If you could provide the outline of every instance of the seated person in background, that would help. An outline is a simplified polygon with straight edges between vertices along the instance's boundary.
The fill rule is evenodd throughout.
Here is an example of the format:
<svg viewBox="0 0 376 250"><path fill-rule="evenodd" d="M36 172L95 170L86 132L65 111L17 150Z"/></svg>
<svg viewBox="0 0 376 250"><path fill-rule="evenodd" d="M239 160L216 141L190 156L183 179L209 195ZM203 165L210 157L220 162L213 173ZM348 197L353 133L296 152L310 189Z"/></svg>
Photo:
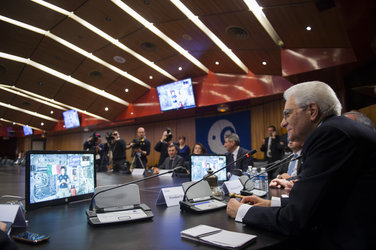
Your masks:
<svg viewBox="0 0 376 250"><path fill-rule="evenodd" d="M185 161L189 161L189 158L190 150L189 146L185 144L186 139L185 136L179 136L178 139L179 146L178 149L178 155L182 157L184 160Z"/></svg>
<svg viewBox="0 0 376 250"><path fill-rule="evenodd" d="M235 161L249 152L248 150L243 148L239 146L240 144L240 140L238 135L234 133L225 137L225 141L224 146L225 147L227 151L226 156L226 161L227 163L231 163ZM249 166L253 166L253 163L252 156L248 156L250 157L245 157L239 161L234 164L229 165L227 171L233 173L235 169L239 169L240 171L240 176L242 171L243 172L247 171L248 167Z"/></svg>
<svg viewBox="0 0 376 250"><path fill-rule="evenodd" d="M341 115L356 121L357 121L366 126L374 130L376 130L376 128L372 120L362 113L361 113L357 111L354 110L347 112Z"/></svg>
<svg viewBox="0 0 376 250"><path fill-rule="evenodd" d="M154 168L154 174L158 174L160 172L159 169L166 169L168 170L176 168L174 167L184 166L184 159L176 153L178 153L178 151L177 146L172 144L168 146L168 155L169 155L165 160L162 165L159 166L159 168Z"/></svg>
<svg viewBox="0 0 376 250"><path fill-rule="evenodd" d="M302 163L301 158L297 160L295 160L295 158L301 155L302 147L303 149L303 144L301 143L296 142L292 141L289 141L289 147L292 151L294 155L293 156L290 161L286 162L286 163L281 165L279 169L276 171L276 175L278 175L273 178L292 180L290 179L296 179L299 174L300 174L301 170ZM271 187L276 187L273 179L270 184Z"/></svg>
<svg viewBox="0 0 376 250"><path fill-rule="evenodd" d="M241 203L234 199L230 200L227 206L227 212L229 216L254 228L256 227L290 236L289 246L293 249L375 249L374 228L375 214L374 207L368 204L375 204L376 198L374 194L374 177L376 173L376 132L356 122L341 116L341 105L332 88L323 82L314 81L294 85L284 92L284 96L286 100L284 115L281 126L286 127L289 134L289 139L295 141L304 141L304 146L302 151L304 166L298 181L294 183L288 198L266 200L253 196L244 197Z"/></svg>
<svg viewBox="0 0 376 250"><path fill-rule="evenodd" d="M197 143L193 146L192 153L194 155L202 154L206 154L207 152L207 151L203 144L202 144L198 142L199 143Z"/></svg>

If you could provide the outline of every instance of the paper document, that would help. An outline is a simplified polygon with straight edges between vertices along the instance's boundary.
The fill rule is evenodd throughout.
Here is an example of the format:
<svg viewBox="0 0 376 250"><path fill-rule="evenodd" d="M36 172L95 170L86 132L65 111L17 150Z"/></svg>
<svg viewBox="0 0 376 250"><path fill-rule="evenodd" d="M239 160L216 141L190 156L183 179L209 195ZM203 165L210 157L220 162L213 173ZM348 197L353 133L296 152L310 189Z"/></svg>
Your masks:
<svg viewBox="0 0 376 250"><path fill-rule="evenodd" d="M218 228L205 225L200 225L195 227L185 230L181 232L181 237L213 245L220 247L232 249L240 248L256 240L257 236L243 233L235 232L224 230Z"/></svg>

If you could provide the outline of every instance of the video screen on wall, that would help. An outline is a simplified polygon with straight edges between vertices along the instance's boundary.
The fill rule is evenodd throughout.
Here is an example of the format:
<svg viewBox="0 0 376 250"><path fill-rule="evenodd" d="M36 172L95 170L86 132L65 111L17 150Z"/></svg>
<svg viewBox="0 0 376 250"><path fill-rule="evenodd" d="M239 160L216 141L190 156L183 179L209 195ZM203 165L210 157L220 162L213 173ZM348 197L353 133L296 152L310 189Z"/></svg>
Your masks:
<svg viewBox="0 0 376 250"><path fill-rule="evenodd" d="M63 115L65 127L66 129L78 127L80 126L80 122L78 112L75 110L68 110L63 112Z"/></svg>
<svg viewBox="0 0 376 250"><path fill-rule="evenodd" d="M23 126L23 131L25 136L30 135L34 134L33 133L33 131L31 127L27 126Z"/></svg>
<svg viewBox="0 0 376 250"><path fill-rule="evenodd" d="M30 208L42 206L50 204L58 204L89 197L93 194L96 183L95 177L94 158L94 153L85 151L28 151L26 158L26 171L25 175L26 191L26 208Z"/></svg>
<svg viewBox="0 0 376 250"><path fill-rule="evenodd" d="M192 108L196 107L195 102L194 94L192 84L192 82L190 78L183 80L163 85L157 87L157 89L161 111L166 111L171 110Z"/></svg>

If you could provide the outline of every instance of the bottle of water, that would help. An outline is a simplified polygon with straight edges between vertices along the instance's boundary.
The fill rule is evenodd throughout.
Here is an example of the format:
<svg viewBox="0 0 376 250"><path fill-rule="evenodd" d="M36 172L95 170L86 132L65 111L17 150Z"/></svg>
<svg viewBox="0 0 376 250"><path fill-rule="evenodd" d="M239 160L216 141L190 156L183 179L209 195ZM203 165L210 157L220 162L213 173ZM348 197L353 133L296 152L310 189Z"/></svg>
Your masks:
<svg viewBox="0 0 376 250"><path fill-rule="evenodd" d="M261 185L260 187L260 169L255 168L254 167L252 171L253 173L253 179L254 189L260 189Z"/></svg>
<svg viewBox="0 0 376 250"><path fill-rule="evenodd" d="M260 177L260 187L259 189L264 191L267 192L268 192L268 173L267 173L265 168L261 168Z"/></svg>
<svg viewBox="0 0 376 250"><path fill-rule="evenodd" d="M248 176L251 177L252 175L252 167L253 166L249 165L247 171Z"/></svg>

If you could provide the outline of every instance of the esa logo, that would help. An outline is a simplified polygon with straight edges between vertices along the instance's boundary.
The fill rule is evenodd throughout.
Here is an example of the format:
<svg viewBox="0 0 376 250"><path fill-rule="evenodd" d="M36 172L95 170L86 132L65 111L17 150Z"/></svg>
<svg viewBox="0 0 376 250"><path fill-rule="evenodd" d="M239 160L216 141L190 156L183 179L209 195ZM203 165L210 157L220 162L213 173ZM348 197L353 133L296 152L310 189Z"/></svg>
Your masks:
<svg viewBox="0 0 376 250"><path fill-rule="evenodd" d="M226 150L223 145L225 140L226 136L236 132L236 131L235 127L231 121L225 119L221 119L212 124L212 125L209 130L208 135L208 144L210 148L211 151L217 154L222 154L226 153Z"/></svg>

